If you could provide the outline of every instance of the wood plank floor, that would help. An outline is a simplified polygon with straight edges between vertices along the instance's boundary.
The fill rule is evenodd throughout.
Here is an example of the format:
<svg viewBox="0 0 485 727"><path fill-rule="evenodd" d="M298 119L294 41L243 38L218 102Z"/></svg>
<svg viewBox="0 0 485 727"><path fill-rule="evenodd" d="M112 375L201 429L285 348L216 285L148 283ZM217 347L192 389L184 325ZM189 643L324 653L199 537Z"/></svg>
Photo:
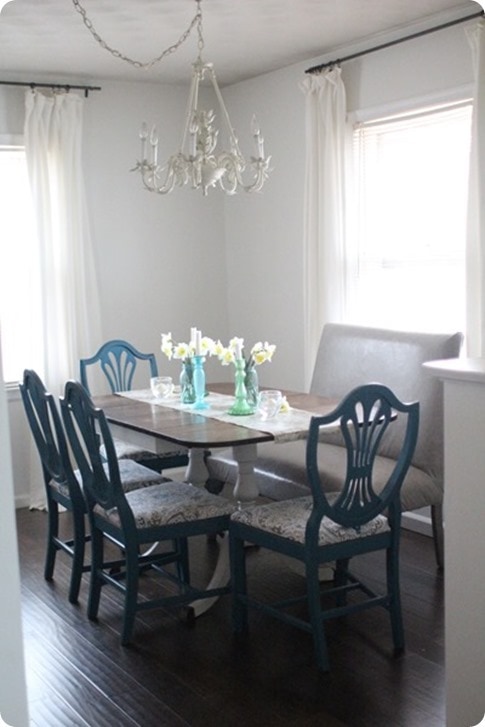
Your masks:
<svg viewBox="0 0 485 727"><path fill-rule="evenodd" d="M393 658L387 613L377 609L327 625L332 672L320 676L314 667L311 638L302 632L258 614L251 613L250 636L242 647L232 639L230 622L230 597L224 597L191 628L179 615L162 611L143 614L136 620L135 645L124 649L119 642L121 615L119 596L104 589L97 624L86 618L88 575L84 576L78 607L67 601L70 562L64 554L58 555L54 582L48 583L42 579L47 515L39 511L18 510L17 515L22 581L23 619L31 727L214 727L401 727L442 727L444 723L444 632L443 579L435 567L432 540L403 530L401 583L407 647L404 657ZM302 579L277 557L265 551L251 550L248 556L252 588L262 592L284 594L302 590ZM202 539L195 541L191 551L194 577L205 579L217 556L217 546ZM382 580L381 560L366 556L357 570L364 570L375 584ZM147 577L144 588L154 587ZM63 517L65 528L69 522L67 512Z"/></svg>

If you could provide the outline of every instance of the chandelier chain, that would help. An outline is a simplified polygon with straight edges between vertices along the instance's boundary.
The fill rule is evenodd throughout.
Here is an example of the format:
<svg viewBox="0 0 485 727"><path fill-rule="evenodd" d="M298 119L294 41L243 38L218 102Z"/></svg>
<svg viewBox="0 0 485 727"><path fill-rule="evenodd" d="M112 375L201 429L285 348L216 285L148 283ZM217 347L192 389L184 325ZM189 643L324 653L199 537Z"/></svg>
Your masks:
<svg viewBox="0 0 485 727"><path fill-rule="evenodd" d="M82 17L84 24L98 44L105 50L115 57L128 63L136 68L145 69L149 69L169 55L177 51L180 46L185 42L191 33L195 26L197 26L199 38L198 42L199 52L199 56L204 46L201 27L202 17L200 4L201 0L196 0L197 6L197 11L189 26L176 43L163 50L161 54L148 62L144 62L130 58L118 50L111 47L105 42L96 30L86 11L79 0L72 0L74 6L76 10Z"/></svg>

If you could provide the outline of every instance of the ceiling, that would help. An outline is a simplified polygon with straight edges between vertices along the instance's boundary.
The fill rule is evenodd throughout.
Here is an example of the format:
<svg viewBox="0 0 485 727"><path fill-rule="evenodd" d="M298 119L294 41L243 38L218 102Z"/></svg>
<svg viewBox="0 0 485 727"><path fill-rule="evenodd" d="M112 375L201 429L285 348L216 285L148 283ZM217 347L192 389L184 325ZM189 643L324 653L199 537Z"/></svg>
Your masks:
<svg viewBox="0 0 485 727"><path fill-rule="evenodd" d="M221 85L237 82L298 62L308 61L341 50L364 48L380 38L398 37L480 11L482 6L471 0L283 0L203 0L202 5L205 44L204 59L213 62ZM98 45L84 25L82 16L71 0L10 0L0 13L0 80L68 83L74 79L90 82L108 79L187 82L190 64L197 56L197 34L195 29L180 49L149 70L139 69L115 57ZM148 61L176 42L188 27L197 10L195 0L79 0L97 32L108 45L135 60Z"/></svg>

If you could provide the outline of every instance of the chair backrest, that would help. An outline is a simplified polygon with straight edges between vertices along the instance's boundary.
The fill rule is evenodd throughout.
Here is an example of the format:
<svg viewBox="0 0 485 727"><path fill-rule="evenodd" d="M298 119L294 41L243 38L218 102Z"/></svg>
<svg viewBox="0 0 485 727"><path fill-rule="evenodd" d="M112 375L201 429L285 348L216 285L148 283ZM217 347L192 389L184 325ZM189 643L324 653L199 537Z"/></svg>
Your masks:
<svg viewBox="0 0 485 727"><path fill-rule="evenodd" d="M90 514L97 503L107 511L118 508L120 516L129 510L122 488L118 462L109 425L102 410L95 407L89 394L79 382L69 380L65 386L64 395L61 399L61 409L65 430L82 478L83 488ZM100 445L104 445L105 459L100 455Z"/></svg>
<svg viewBox="0 0 485 727"><path fill-rule="evenodd" d="M123 340L110 340L103 344L92 357L80 360L80 381L89 393L91 389L88 382L88 367L95 366L101 370L110 387L112 393L131 390L134 375L139 362L146 362L151 377L158 376L158 367L154 353L143 353L139 351L131 344ZM148 387L150 377L146 377Z"/></svg>
<svg viewBox="0 0 485 727"><path fill-rule="evenodd" d="M83 496L77 480L72 469L65 434L56 404L53 396L47 392L44 384L36 372L32 370L24 370L23 382L19 386L24 407L32 434L41 460L44 477L47 486L52 480L57 486L58 491L63 492L72 499L78 499L82 501Z"/></svg>
<svg viewBox="0 0 485 727"><path fill-rule="evenodd" d="M396 507L401 486L410 465L416 444L418 433L420 406L418 402L402 403L389 388L379 384L369 384L353 389L330 414L312 418L308 436L306 457L308 477L315 505L312 524L308 524L316 534L322 516L326 515L341 526L358 528L368 522L384 510L389 509L391 517L400 517L400 508ZM321 441L321 428L339 422L340 431L347 450L346 471L342 473L342 488L337 495L327 499L318 464L318 447ZM373 487L373 470L375 459L391 429L396 427L400 420L402 434L400 448L394 467L384 487L377 493Z"/></svg>
<svg viewBox="0 0 485 727"><path fill-rule="evenodd" d="M441 334L400 331L342 324L326 324L323 329L315 365L310 392L324 396L340 399L355 387L368 383L379 382L390 388L402 401L420 401L420 431L412 463L426 472L442 487L443 483L443 399L442 384L437 378L430 375L422 365L426 361L459 357L463 337L461 333ZM385 457L396 458L400 449L401 433L399 423L386 442Z"/></svg>

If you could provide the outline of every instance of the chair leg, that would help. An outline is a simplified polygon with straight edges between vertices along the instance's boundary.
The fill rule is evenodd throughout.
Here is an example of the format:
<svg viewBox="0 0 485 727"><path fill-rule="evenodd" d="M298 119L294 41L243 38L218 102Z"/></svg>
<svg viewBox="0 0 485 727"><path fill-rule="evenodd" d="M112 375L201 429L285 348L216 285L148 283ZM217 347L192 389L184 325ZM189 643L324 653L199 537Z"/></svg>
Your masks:
<svg viewBox="0 0 485 727"><path fill-rule="evenodd" d="M399 555L398 548L394 545L387 549L386 554L387 584L388 593L390 597L389 610L390 614L392 634L395 653L398 654L404 650L404 633L401 604L400 591L399 566Z"/></svg>
<svg viewBox="0 0 485 727"><path fill-rule="evenodd" d="M174 547L179 551L179 557L177 560L177 572L178 578L186 584L190 584L190 568L189 561L188 542L187 538L180 538L174 541Z"/></svg>
<svg viewBox="0 0 485 727"><path fill-rule="evenodd" d="M306 579L308 603L309 613L313 636L315 656L319 670L326 672L329 671L329 665L328 652L321 607L320 596L320 584L318 570L318 562L310 563L306 563Z"/></svg>
<svg viewBox="0 0 485 727"><path fill-rule="evenodd" d="M336 561L334 580L334 586L338 588L346 585L347 581L347 574L349 559L341 559ZM346 592L341 592L336 595L336 607L344 606L347 601Z"/></svg>
<svg viewBox="0 0 485 727"><path fill-rule="evenodd" d="M139 580L139 566L138 549L129 545L126 549L125 555L126 559L126 570L125 601L121 641L122 645L125 646L130 643L133 631L137 607Z"/></svg>
<svg viewBox="0 0 485 727"><path fill-rule="evenodd" d="M244 541L232 533L230 533L230 539L229 543L230 551L231 577L233 587L232 602L232 617L233 631L238 634L247 632L248 628L248 612L247 605L240 600L239 596L245 597L247 593L246 560Z"/></svg>
<svg viewBox="0 0 485 727"><path fill-rule="evenodd" d="M53 575L55 564L56 554L58 549L55 540L58 536L58 528L59 520L58 503L47 495L48 511L48 523L47 548L44 572L44 576L45 580L50 581L53 579Z"/></svg>
<svg viewBox="0 0 485 727"><path fill-rule="evenodd" d="M440 503L439 505L432 505L431 510L432 528L436 559L438 567L441 571L444 567L444 539L443 516L443 507Z"/></svg>
<svg viewBox="0 0 485 727"><path fill-rule="evenodd" d="M104 554L104 540L102 532L93 526L91 534L91 569L90 584L87 613L89 620L96 620L98 612L101 592L102 582L100 575L103 566Z"/></svg>
<svg viewBox="0 0 485 727"><path fill-rule="evenodd" d="M85 522L84 513L73 511L73 559L70 583L69 596L69 601L74 604L78 602L80 588L84 562L85 544L86 537L85 530Z"/></svg>

